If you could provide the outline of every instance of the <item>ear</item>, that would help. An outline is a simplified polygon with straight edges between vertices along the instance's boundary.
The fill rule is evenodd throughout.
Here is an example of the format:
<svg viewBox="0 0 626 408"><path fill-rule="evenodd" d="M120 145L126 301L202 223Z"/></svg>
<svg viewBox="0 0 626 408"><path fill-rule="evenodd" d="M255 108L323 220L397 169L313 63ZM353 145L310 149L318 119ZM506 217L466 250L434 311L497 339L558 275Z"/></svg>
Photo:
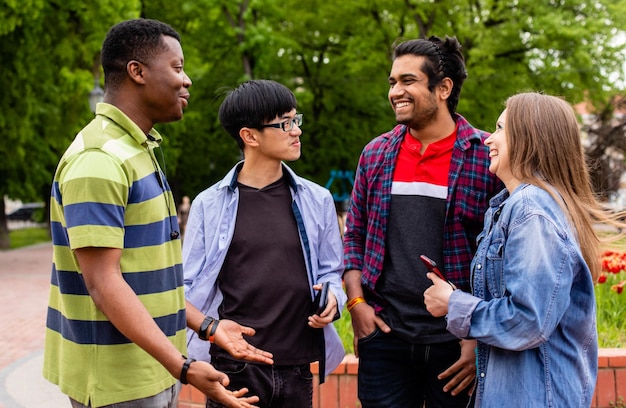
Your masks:
<svg viewBox="0 0 626 408"><path fill-rule="evenodd" d="M245 146L254 147L258 146L259 142L259 134L258 130L249 128L248 127L244 127L240 129L239 134Z"/></svg>
<svg viewBox="0 0 626 408"><path fill-rule="evenodd" d="M145 84L145 67L140 61L132 60L127 63L126 70L127 68L127 73L131 81L141 84Z"/></svg>
<svg viewBox="0 0 626 408"><path fill-rule="evenodd" d="M439 95L442 99L447 100L449 97L452 91L453 87L453 82L449 77L445 77L439 84L437 87L439 94Z"/></svg>

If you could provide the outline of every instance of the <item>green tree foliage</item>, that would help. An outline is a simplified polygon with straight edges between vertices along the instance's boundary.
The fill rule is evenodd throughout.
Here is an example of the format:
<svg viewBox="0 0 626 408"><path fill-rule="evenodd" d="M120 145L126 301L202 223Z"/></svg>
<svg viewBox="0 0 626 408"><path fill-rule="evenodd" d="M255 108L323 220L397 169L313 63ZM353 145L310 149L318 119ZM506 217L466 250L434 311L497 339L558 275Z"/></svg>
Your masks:
<svg viewBox="0 0 626 408"><path fill-rule="evenodd" d="M0 131L2 135L0 170L0 194L30 200L41 198L47 193L57 159L77 131L91 118L86 97L98 72L98 50L109 25L136 16L160 19L174 26L182 35L186 70L193 82L190 104L182 122L157 126L165 136L163 149L169 178L176 197L193 196L222 177L241 156L235 144L220 126L216 115L225 90L249 78L272 78L294 89L299 102L298 110L304 114L302 159L292 165L298 172L323 184L332 169L354 170L362 147L375 136L393 127L395 120L387 99L392 44L405 39L435 35L457 36L464 48L469 75L463 89L458 111L477 126L490 131L507 97L520 91L535 90L563 96L570 102L582 101L584 95L594 101L605 101L607 92L616 90L608 75L621 70L625 49L614 42L626 18L626 0L602 0L591 3L581 0L553 0L538 2L531 0L347 0L338 3L319 0L183 0L175 3L163 0L104 0L92 3L79 0L0 0L0 62L4 75L0 77Z"/></svg>
<svg viewBox="0 0 626 408"><path fill-rule="evenodd" d="M75 0L46 1L42 0L20 1L0 1L0 64L3 74L0 79L0 134L4 142L0 145L0 197L7 196L24 200L38 200L47 201L53 172L60 155L82 124L89 119L87 96L94 82L94 70L100 70L94 63L102 38L111 24L134 14L124 0L98 2L98 7L93 7L86 2ZM0 247L9 247L3 201L0 217Z"/></svg>

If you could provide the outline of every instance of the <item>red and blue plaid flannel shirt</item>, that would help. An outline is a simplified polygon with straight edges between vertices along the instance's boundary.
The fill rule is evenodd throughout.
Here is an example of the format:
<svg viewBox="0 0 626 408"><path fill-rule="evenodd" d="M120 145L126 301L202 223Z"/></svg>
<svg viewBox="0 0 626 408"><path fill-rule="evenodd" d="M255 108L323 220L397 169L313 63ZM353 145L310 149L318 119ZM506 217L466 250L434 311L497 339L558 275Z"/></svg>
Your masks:
<svg viewBox="0 0 626 408"><path fill-rule="evenodd" d="M372 140L364 149L359 160L350 205L348 210L344 243L345 270L361 270L364 290L370 293L367 298L379 312L384 306L382 299L376 294L375 285L382 272L385 253L385 237L391 198L391 190L395 165L402 141L407 129L406 125L398 125L392 130ZM443 270L447 278L462 290L469 291L469 278L470 264L476 249L476 238L483 228L483 220L489 199L505 187L488 169L490 161L488 149L483 142L488 134L471 126L461 115L455 114L458 127L457 138L453 150L449 175L443 250L444 260Z"/></svg>

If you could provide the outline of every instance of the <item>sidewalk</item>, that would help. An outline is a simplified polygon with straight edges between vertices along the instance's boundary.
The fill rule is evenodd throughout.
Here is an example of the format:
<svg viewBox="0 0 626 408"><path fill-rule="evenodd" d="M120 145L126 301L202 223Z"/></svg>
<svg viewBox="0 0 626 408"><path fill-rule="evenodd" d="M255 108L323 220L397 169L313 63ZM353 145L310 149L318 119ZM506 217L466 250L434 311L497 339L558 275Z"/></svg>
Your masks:
<svg viewBox="0 0 626 408"><path fill-rule="evenodd" d="M42 376L43 347L52 255L52 245L48 243L14 250L0 252L0 408L70 408L69 399L60 392L56 386L45 380Z"/></svg>

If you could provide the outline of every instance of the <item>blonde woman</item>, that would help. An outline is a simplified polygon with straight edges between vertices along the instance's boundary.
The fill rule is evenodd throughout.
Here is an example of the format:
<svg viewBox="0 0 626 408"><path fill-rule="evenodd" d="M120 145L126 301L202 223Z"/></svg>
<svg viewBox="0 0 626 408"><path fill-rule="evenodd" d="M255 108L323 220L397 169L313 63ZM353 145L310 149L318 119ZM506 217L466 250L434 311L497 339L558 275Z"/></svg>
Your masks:
<svg viewBox="0 0 626 408"><path fill-rule="evenodd" d="M620 225L602 211L591 190L575 113L568 103L557 97L535 93L522 93L509 98L492 134L484 142L489 148L491 161L489 170L505 183L506 189L491 200L483 231L478 238L479 247L471 266L473 295L455 289L432 273L428 275L434 284L424 292L426 307L434 316L447 315L447 329L456 336L478 340L476 407L589 407L596 383L598 351L595 302L593 285L599 274L600 241L593 228L594 222L603 221Z"/></svg>

